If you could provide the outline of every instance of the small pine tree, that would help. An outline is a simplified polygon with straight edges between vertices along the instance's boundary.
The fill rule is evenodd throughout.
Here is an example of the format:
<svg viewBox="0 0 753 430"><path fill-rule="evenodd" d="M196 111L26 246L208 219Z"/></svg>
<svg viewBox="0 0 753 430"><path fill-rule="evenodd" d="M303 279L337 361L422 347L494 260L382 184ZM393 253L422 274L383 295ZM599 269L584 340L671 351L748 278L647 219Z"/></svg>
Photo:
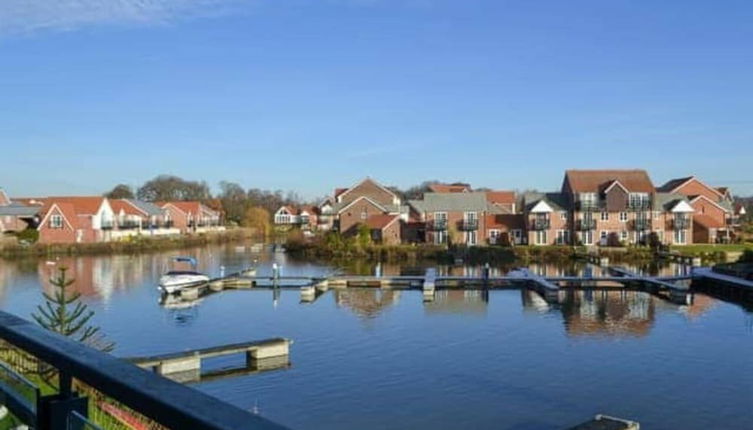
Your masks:
<svg viewBox="0 0 753 430"><path fill-rule="evenodd" d="M68 289L76 280L66 278L67 268L61 267L56 278L50 279L50 283L55 287L53 294L42 293L45 299L44 305L37 306L37 312L31 314L37 323L46 329L63 335L101 351L108 352L114 350L114 343L105 340L99 331L99 327L92 326L88 324L95 312L90 310L87 305L80 301L81 294L77 292L69 292Z"/></svg>

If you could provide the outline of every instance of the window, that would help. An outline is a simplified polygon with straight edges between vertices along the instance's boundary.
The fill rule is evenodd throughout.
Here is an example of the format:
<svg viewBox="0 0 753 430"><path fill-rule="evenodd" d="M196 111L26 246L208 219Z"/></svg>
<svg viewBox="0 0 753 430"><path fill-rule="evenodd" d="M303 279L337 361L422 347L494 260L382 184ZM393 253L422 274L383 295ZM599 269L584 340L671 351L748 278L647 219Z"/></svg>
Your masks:
<svg viewBox="0 0 753 430"><path fill-rule="evenodd" d="M63 218L60 214L55 214L50 217L50 228L54 228L57 229L63 228Z"/></svg>
<svg viewBox="0 0 753 430"><path fill-rule="evenodd" d="M636 209L647 209L649 206L649 193L629 193L629 207Z"/></svg>
<svg viewBox="0 0 753 430"><path fill-rule="evenodd" d="M620 212L619 215L619 220L622 222L627 222L628 218L628 216L627 212Z"/></svg>
<svg viewBox="0 0 753 430"><path fill-rule="evenodd" d="M568 219L568 213L565 211L561 211L560 213L562 222L563 221L567 221Z"/></svg>
<svg viewBox="0 0 753 430"><path fill-rule="evenodd" d="M500 230L496 229L490 229L489 232L489 240L490 244L497 244L500 237Z"/></svg>
<svg viewBox="0 0 753 430"><path fill-rule="evenodd" d="M620 240L623 241L627 241L628 239L628 232L624 230L620 232Z"/></svg>
<svg viewBox="0 0 753 430"><path fill-rule="evenodd" d="M683 230L675 230L674 239L675 244L685 244L686 242L686 230L682 229Z"/></svg>
<svg viewBox="0 0 753 430"><path fill-rule="evenodd" d="M556 235L556 244L559 245L568 245L570 242L570 231L566 230L557 230Z"/></svg>
<svg viewBox="0 0 753 430"><path fill-rule="evenodd" d="M601 221L608 221L609 219L609 213L605 211L604 211L602 212L601 213Z"/></svg>
<svg viewBox="0 0 753 430"><path fill-rule="evenodd" d="M538 230L540 231L536 231L535 238L535 244L539 245L543 245L547 244L547 231L545 230Z"/></svg>
<svg viewBox="0 0 753 430"><path fill-rule="evenodd" d="M360 217L362 220L366 220L368 217L368 213L366 209L364 209L361 213Z"/></svg>

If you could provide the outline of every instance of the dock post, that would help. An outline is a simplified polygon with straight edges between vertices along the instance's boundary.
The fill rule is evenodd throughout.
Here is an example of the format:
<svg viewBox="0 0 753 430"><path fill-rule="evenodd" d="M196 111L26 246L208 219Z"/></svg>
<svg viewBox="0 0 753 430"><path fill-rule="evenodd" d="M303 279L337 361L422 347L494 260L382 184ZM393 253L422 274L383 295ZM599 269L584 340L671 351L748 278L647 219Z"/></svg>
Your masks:
<svg viewBox="0 0 753 430"><path fill-rule="evenodd" d="M490 272L490 268L489 263L486 263L482 270L483 286L488 289L489 284Z"/></svg>
<svg viewBox="0 0 753 430"><path fill-rule="evenodd" d="M423 297L424 301L433 301L434 299L435 288L436 278L436 269L432 268L426 269L423 285Z"/></svg>

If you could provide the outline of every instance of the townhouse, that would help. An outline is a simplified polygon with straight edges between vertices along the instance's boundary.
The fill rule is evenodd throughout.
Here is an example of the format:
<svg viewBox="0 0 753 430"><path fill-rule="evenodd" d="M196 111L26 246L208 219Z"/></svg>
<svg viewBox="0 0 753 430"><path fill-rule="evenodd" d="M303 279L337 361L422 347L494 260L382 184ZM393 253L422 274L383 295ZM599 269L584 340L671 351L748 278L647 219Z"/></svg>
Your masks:
<svg viewBox="0 0 753 430"><path fill-rule="evenodd" d="M52 197L41 199L43 205L38 212L41 219L37 228L39 232L39 243L88 243L108 241L113 240L112 231L116 226L114 213L107 198L101 197Z"/></svg>
<svg viewBox="0 0 753 430"><path fill-rule="evenodd" d="M163 235L178 234L181 232L172 226L172 222L168 220L167 211L152 203L133 199L109 199L110 205L113 210L116 226L112 234L114 239L118 239L131 236L146 235Z"/></svg>
<svg viewBox="0 0 753 430"><path fill-rule="evenodd" d="M571 236L577 244L603 246L625 244L648 244L652 239L664 244L682 245L692 243L692 235L693 209L684 195L672 192L656 191L646 170L568 170L565 175L561 191L570 210L570 217Z"/></svg>
<svg viewBox="0 0 753 430"><path fill-rule="evenodd" d="M738 214L735 210L732 196L726 187L717 188L710 186L693 176L671 179L657 189L664 192L681 194L687 198L694 211L692 234L694 243L707 243L728 242L732 240L737 233L736 228L738 224Z"/></svg>
<svg viewBox="0 0 753 430"><path fill-rule="evenodd" d="M571 206L565 194L560 192L541 193L537 192L529 192L523 194L521 201L523 212L523 220L522 225L525 232L519 240L516 236L514 243L522 243L536 245L572 245Z"/></svg>
<svg viewBox="0 0 753 430"><path fill-rule="evenodd" d="M279 208L273 216L275 225L282 226L294 226L299 227L305 231L309 231L316 230L319 223L319 215L320 211L318 207L313 205L301 207L297 207L290 205L286 205Z"/></svg>
<svg viewBox="0 0 753 430"><path fill-rule="evenodd" d="M425 228L424 239L427 243L438 244L463 244L469 246L475 246L486 242L489 236L488 229L489 215L504 215L504 210L489 201L486 192L461 192L459 193L425 193L422 200L410 200L408 203L415 219L424 224Z"/></svg>
<svg viewBox="0 0 753 430"><path fill-rule="evenodd" d="M201 233L209 231L225 230L221 223L221 213L198 201L168 201L154 203L165 211L164 216L165 221L173 228L177 229L181 233Z"/></svg>

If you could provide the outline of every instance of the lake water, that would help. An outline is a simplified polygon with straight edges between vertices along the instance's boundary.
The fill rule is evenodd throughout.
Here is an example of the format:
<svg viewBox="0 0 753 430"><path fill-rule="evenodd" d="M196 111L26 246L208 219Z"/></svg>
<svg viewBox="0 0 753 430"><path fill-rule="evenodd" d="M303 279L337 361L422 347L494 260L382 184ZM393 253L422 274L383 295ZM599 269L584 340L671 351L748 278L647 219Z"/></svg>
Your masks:
<svg viewBox="0 0 753 430"><path fill-rule="evenodd" d="M573 291L560 306L550 306L534 293L516 290L482 291L438 291L435 302L424 304L421 291L384 291L376 289L329 291L310 304L301 303L298 290L227 291L206 297L191 308L173 309L160 305L156 282L171 253L133 256L64 258L51 262L32 260L13 262L0 261L0 307L29 319L50 274L58 265L67 265L86 301L97 312L95 321L116 345L116 356L145 355L274 337L293 338L290 369L197 383L194 387L245 409L257 408L261 415L297 429L562 429L602 413L638 420L645 429L753 429L753 314L739 305L697 294L691 306L680 306L640 292ZM353 263L343 267L289 260L281 253L250 254L249 249L227 244L180 252L198 257L202 270L214 275L240 270L259 258L259 274L269 274L274 261L283 267L283 274L371 273L373 265ZM540 266L533 269L545 274L572 273L584 270L581 266ZM400 266L384 265L379 269L386 274L421 272L423 264ZM478 267L439 268L444 273L474 273ZM681 273L681 267L660 268L662 274ZM232 365L230 357L213 363L217 368Z"/></svg>

